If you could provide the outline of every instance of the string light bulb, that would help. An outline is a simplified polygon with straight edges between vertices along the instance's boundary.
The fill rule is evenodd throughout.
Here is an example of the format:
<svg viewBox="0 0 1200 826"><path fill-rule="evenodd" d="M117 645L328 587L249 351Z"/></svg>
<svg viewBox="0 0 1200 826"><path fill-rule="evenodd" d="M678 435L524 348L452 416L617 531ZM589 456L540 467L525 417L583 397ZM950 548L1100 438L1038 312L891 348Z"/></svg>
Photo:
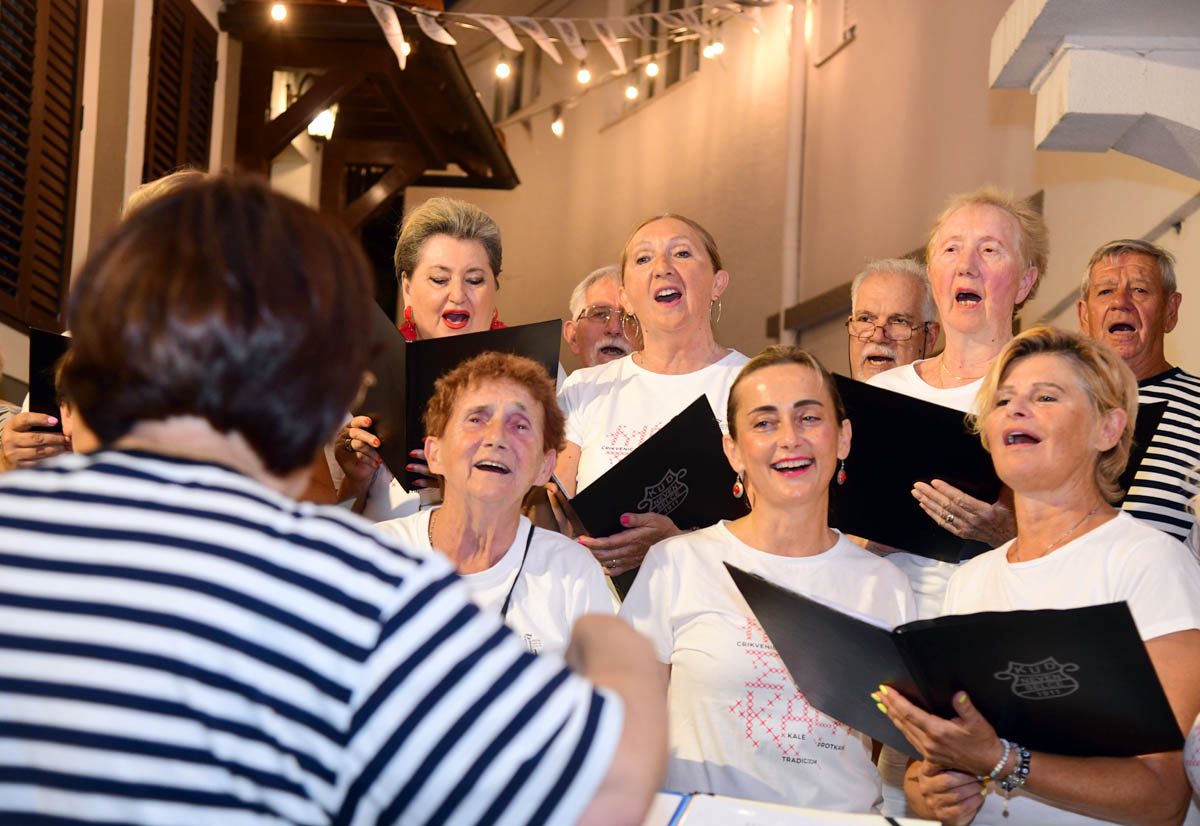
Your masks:
<svg viewBox="0 0 1200 826"><path fill-rule="evenodd" d="M631 84L626 86L624 94L626 98L631 101L636 100L639 95L639 91L637 86Z"/></svg>
<svg viewBox="0 0 1200 826"><path fill-rule="evenodd" d="M579 69L577 73L577 81L581 84L585 85L591 82L592 76L590 71L584 63Z"/></svg>
<svg viewBox="0 0 1200 826"><path fill-rule="evenodd" d="M704 58L709 59L713 59L716 55L713 48L713 44L706 44L702 50L702 54Z"/></svg>
<svg viewBox="0 0 1200 826"><path fill-rule="evenodd" d="M283 21L287 16L287 7L281 3L276 3L272 5L270 12L272 18L276 21Z"/></svg>
<svg viewBox="0 0 1200 826"><path fill-rule="evenodd" d="M550 128L555 137L562 138L565 131L564 123L560 114L550 123Z"/></svg>
<svg viewBox="0 0 1200 826"><path fill-rule="evenodd" d="M495 71L496 77L502 80L508 78L511 73L511 68L507 61L502 59L496 64Z"/></svg>
<svg viewBox="0 0 1200 826"><path fill-rule="evenodd" d="M723 53L724 49L723 42L720 40L716 40L711 44L711 48L714 55L719 55Z"/></svg>
<svg viewBox="0 0 1200 826"><path fill-rule="evenodd" d="M660 68L657 62L652 61L647 63L644 69L647 76L652 78L658 76Z"/></svg>

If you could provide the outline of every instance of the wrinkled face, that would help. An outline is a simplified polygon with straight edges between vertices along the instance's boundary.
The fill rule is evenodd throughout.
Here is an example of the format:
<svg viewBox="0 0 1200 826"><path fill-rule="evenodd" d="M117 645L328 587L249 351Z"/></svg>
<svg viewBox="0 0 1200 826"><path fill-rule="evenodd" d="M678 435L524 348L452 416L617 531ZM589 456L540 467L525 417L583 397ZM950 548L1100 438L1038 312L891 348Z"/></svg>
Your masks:
<svg viewBox="0 0 1200 826"><path fill-rule="evenodd" d="M1087 298L1077 302L1081 332L1088 337L1106 344L1125 360L1139 379L1148 378L1165 369L1164 337L1176 326L1181 295L1177 293L1167 294L1163 287L1156 259L1142 253L1124 253L1116 257L1101 260L1092 267Z"/></svg>
<svg viewBox="0 0 1200 826"><path fill-rule="evenodd" d="M1095 414L1089 396L1073 365L1067 358L1054 354L1037 354L1020 359L1011 365L999 384L992 409L983 412L988 447L998 476L1018 494L1032 494L1042 491L1070 492L1073 485L1086 492L1095 491L1094 470L1100 453L1112 447L1119 440L1125 419L1124 411L1113 411L1103 420ZM1113 435L1112 414L1118 414L1120 426Z"/></svg>
<svg viewBox="0 0 1200 826"><path fill-rule="evenodd" d="M956 210L939 227L929 251L928 272L935 301L946 329L961 333L997 330L1010 326L1016 304L1023 301L1033 287L1037 274L1035 268L1024 269L1021 256L1019 223L1007 211L988 205L969 205Z"/></svg>
<svg viewBox="0 0 1200 826"><path fill-rule="evenodd" d="M446 498L459 497L488 502L501 506L517 506L531 487L546 483L553 469L556 451L543 451L544 410L525 387L513 381L489 379L464 389L455 402L442 436L425 439L429 470L444 477Z"/></svg>
<svg viewBox="0 0 1200 826"><path fill-rule="evenodd" d="M829 485L840 459L848 456L850 447L850 425L848 420L838 425L833 404L818 372L802 365L781 364L764 368L750 375L737 386L736 439L726 436L724 442L726 454L734 470L743 473L754 505L768 502L783 505L827 497Z"/></svg>
<svg viewBox="0 0 1200 826"><path fill-rule="evenodd" d="M612 278L601 278L590 286L585 294L585 307L580 318L569 321L564 325L564 334L573 352L579 355L583 366L593 366L620 358L640 348L640 334L631 341L627 332L633 327L624 323L621 308L619 284Z"/></svg>
<svg viewBox="0 0 1200 826"><path fill-rule="evenodd" d="M922 298L921 290L909 276L893 272L880 272L867 277L860 285L851 316L852 320L870 322L876 325L872 334L866 339L850 334L849 339L850 364L853 378L864 381L879 373L897 366L908 364L926 355L928 345L921 304ZM908 326L911 337L906 340L893 340L884 328L887 324Z"/></svg>
<svg viewBox="0 0 1200 826"><path fill-rule="evenodd" d="M401 279L405 305L412 308L413 321L420 339L434 338L489 330L496 307L497 282L483 244L474 240L459 240L446 235L434 235L424 243L414 272Z"/></svg>
<svg viewBox="0 0 1200 826"><path fill-rule="evenodd" d="M708 324L710 304L726 289L729 274L723 270L714 272L701 237L690 225L673 218L663 218L652 222L641 228L629 242L622 296L639 320L645 336L660 331L672 331Z"/></svg>

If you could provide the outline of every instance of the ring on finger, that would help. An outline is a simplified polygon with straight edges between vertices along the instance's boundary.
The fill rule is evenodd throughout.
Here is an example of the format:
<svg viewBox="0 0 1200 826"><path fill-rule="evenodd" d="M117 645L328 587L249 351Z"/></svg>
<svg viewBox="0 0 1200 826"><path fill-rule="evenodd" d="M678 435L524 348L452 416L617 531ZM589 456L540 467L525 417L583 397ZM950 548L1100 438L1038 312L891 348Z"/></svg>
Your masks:
<svg viewBox="0 0 1200 826"><path fill-rule="evenodd" d="M353 450L352 445L352 439L348 437L345 441L345 448L348 452Z"/></svg>
<svg viewBox="0 0 1200 826"><path fill-rule="evenodd" d="M944 521L948 524L952 524L955 519L955 515L947 508L944 512L943 517Z"/></svg>

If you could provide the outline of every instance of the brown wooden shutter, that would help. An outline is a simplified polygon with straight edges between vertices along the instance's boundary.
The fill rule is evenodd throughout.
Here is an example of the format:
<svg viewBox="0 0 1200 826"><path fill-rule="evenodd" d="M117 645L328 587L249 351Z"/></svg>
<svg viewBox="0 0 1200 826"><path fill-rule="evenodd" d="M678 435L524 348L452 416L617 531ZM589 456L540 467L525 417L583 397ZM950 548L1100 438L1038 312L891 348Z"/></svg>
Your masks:
<svg viewBox="0 0 1200 826"><path fill-rule="evenodd" d="M146 138L142 181L154 180L184 165L204 170L208 168L214 89L217 71L216 52L218 34L199 11L189 0L155 0L153 10Z"/></svg>
<svg viewBox="0 0 1200 826"><path fill-rule="evenodd" d="M79 130L82 118L81 96L86 0L0 0L0 245L0 314L19 324L62 330L61 310L70 272Z"/></svg>

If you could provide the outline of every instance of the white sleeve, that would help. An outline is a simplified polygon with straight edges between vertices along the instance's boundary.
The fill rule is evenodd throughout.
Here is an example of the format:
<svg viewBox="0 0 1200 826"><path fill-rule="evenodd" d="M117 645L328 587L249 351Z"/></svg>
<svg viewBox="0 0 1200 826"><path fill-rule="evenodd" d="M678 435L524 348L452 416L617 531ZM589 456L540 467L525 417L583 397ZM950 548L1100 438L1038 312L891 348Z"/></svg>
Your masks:
<svg viewBox="0 0 1200 826"><path fill-rule="evenodd" d="M1179 631L1200 628L1200 567L1179 541L1162 533L1152 539L1138 543L1128 556L1115 597L1127 601L1143 641Z"/></svg>
<svg viewBox="0 0 1200 826"><path fill-rule="evenodd" d="M558 402L565 418L565 436L566 440L579 446L583 445L583 430L580 418L582 403L581 393L583 383L579 378L579 370L565 380L558 395Z"/></svg>
<svg viewBox="0 0 1200 826"><path fill-rule="evenodd" d="M671 608L675 607L678 588L678 572L671 563L671 558L661 543L651 547L643 561L635 580L620 608L619 615L650 640L660 662L667 664L671 662L674 649L674 632Z"/></svg>

